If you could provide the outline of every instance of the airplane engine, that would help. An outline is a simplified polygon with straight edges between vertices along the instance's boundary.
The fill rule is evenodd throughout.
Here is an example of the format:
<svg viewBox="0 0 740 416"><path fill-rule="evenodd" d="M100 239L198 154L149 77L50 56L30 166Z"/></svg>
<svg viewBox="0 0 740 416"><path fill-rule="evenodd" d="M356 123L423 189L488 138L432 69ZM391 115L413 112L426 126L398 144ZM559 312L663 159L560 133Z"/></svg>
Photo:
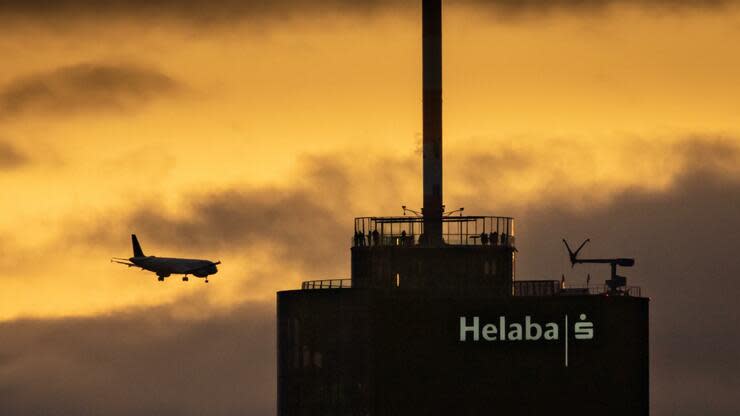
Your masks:
<svg viewBox="0 0 740 416"><path fill-rule="evenodd" d="M193 274L198 277L206 277L210 275L218 273L217 272L217 268L214 264L210 266L205 268L198 271L194 273Z"/></svg>

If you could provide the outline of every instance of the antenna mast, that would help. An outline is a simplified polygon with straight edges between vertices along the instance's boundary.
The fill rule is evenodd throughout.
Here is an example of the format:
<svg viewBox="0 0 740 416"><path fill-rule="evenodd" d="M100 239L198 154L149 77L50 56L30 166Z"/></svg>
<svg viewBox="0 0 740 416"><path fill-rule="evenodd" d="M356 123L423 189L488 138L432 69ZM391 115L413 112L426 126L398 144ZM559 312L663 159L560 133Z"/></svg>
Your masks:
<svg viewBox="0 0 740 416"><path fill-rule="evenodd" d="M422 0L423 62L423 207L425 243L434 246L442 245L442 218L443 214L442 163L442 39L441 35L442 23L441 13L442 9L441 0Z"/></svg>

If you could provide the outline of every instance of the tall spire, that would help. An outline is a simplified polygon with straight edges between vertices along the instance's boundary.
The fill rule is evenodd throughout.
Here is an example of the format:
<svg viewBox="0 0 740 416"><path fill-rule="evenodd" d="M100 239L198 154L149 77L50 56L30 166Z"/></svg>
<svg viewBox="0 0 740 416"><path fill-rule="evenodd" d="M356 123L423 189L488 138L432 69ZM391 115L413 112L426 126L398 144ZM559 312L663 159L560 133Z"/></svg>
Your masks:
<svg viewBox="0 0 740 416"><path fill-rule="evenodd" d="M423 62L423 199L424 233L426 237L426 243L430 245L442 245L442 240L443 191L442 186L442 57L442 20L441 15L442 9L441 0L422 0Z"/></svg>

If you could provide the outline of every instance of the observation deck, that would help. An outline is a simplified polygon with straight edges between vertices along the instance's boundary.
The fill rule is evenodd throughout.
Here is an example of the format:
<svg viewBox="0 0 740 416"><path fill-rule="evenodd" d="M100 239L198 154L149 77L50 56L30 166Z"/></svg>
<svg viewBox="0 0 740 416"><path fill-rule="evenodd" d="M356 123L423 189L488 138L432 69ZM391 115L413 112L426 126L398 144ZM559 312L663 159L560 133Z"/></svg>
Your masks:
<svg viewBox="0 0 740 416"><path fill-rule="evenodd" d="M510 217L484 216L443 216L442 221L442 238L445 246L483 246L515 248L515 240L514 219ZM411 246L425 246L424 223L424 216L392 216L390 217L355 217L352 247Z"/></svg>

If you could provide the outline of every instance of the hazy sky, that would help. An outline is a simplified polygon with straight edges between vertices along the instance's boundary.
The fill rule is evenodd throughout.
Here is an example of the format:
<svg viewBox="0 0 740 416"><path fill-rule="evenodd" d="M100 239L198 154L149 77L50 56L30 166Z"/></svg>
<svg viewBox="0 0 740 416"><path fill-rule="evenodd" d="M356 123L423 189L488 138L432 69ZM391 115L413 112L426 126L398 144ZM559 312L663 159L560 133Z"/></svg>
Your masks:
<svg viewBox="0 0 740 416"><path fill-rule="evenodd" d="M421 70L420 9L417 1L180 1L0 1L0 189L0 283L0 414L155 414L274 414L274 292L299 286L301 280L348 277L353 216L400 214L400 205L421 206ZM607 270L569 267L559 238L593 238L589 253L637 257L637 266L625 274L652 299L652 398L654 415L738 415L734 395L740 388L738 291L740 231L740 6L731 1L444 1L444 82L445 204L473 213L517 217L518 278L558 278L563 272L574 285ZM107 263L110 256L130 256L129 234L136 231L147 254L204 257L224 262L211 282L157 282L154 275Z"/></svg>

